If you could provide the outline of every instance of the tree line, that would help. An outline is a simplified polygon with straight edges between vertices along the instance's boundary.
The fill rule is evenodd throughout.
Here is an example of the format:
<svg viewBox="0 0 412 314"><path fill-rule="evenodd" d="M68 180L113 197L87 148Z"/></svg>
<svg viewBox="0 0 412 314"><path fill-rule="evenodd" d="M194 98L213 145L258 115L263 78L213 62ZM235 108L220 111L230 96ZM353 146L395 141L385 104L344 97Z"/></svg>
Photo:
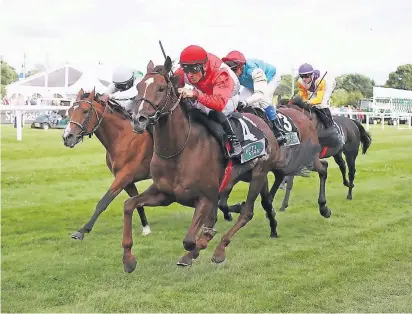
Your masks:
<svg viewBox="0 0 412 314"><path fill-rule="evenodd" d="M342 75L336 78L336 87L331 98L331 105L337 107L350 105L355 107L359 105L359 100L363 98L371 98L373 95L373 86L376 86L374 80L364 75L356 73ZM397 69L389 74L387 81L383 87L388 87L406 90L412 90L412 64L405 64L397 67ZM2 60L1 63L1 94L3 97L6 93L5 86L18 80L18 75L15 69ZM285 98L290 98L292 95L292 75L287 74L282 76L280 84L275 93L276 97L280 95ZM44 69L44 66L36 65L36 67L27 73L26 76L32 75ZM298 77L294 77L294 87L293 96L298 94L297 84L296 84Z"/></svg>

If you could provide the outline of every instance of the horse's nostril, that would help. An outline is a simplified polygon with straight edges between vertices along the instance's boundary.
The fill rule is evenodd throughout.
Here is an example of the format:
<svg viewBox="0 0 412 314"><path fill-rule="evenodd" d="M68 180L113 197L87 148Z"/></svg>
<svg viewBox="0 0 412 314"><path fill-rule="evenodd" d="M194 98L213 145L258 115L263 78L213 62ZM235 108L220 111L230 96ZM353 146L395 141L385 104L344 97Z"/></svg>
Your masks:
<svg viewBox="0 0 412 314"><path fill-rule="evenodd" d="M143 123L147 121L148 120L147 117L143 116L139 116L138 121L141 123Z"/></svg>

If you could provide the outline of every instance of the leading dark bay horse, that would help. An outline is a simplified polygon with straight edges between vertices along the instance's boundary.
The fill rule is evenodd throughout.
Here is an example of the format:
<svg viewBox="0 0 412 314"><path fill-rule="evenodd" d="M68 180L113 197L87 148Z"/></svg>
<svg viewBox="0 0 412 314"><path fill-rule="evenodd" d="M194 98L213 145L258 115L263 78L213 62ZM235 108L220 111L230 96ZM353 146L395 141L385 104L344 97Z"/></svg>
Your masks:
<svg viewBox="0 0 412 314"><path fill-rule="evenodd" d="M134 183L150 178L150 163L153 153L153 138L147 131L141 134L133 132L130 115L120 105L113 103L101 103L94 91L85 94L82 88L78 94L75 102L68 112L70 119L62 137L65 146L72 148L82 141L83 137L95 134L106 150L106 163L115 178L109 189L103 197L97 204L93 215L87 223L72 235L73 239L83 240L85 233L90 233L99 216L123 189L130 197L139 195ZM137 209L143 226L142 235L149 235L151 231L143 207L138 205Z"/></svg>
<svg viewBox="0 0 412 314"><path fill-rule="evenodd" d="M154 125L154 153L150 166L151 175L154 183L140 195L129 198L124 204L124 231L122 245L124 249L123 260L125 271L132 272L136 266L136 260L132 253L132 215L135 207L144 206L167 206L175 202L195 208L191 224L183 241L183 245L187 253L179 260L178 265L187 266L192 264L192 260L198 258L200 250L207 248L208 243L215 235L215 226L219 195L228 195L237 181L250 182L246 200L241 209L238 219L231 229L223 236L212 257L212 262L219 263L225 261L225 249L236 232L252 219L255 200L260 193L262 200L262 204L268 216L273 236L277 235L275 219L268 188L267 173L273 169L285 170L289 173L295 173L300 167L309 163L315 158L320 149L317 139L316 131L306 116L294 111L300 118L306 129L312 129L312 137L308 137L301 145L300 150L292 163L289 156L281 151L271 130L263 120L251 114L232 116L238 123L236 130L243 130L239 135L252 140L262 135L261 139L254 142L241 156L247 161L228 161L217 135L212 135L205 123L195 119L196 114L192 114L187 102L181 100L177 92L177 78L170 74L172 63L168 56L163 66L156 66L150 61L147 68L147 73L138 85L138 96L133 111L133 123L135 132L143 132L150 123ZM283 174L279 179L279 185L283 178Z"/></svg>
<svg viewBox="0 0 412 314"><path fill-rule="evenodd" d="M362 143L362 154L366 154L366 153L372 142L372 138L370 133L366 131L362 124L355 120L350 119L346 117L336 116L333 119L339 129L344 141L344 144L340 150L336 152L336 150L326 150L322 157L323 158L328 158L332 156L339 167L341 172L344 186L348 187L347 199L352 201L352 191L354 187L354 182L356 170L356 158L357 158L360 146ZM290 194L294 183L294 176L286 176L284 182L286 190L280 211L284 211L288 207ZM298 105L299 109L309 116L312 121L316 124L318 124L316 113L299 107L300 100L298 99L293 102ZM289 100L285 99L279 100L280 108L290 106L295 107L294 103L288 104ZM346 176L346 162L348 169L348 180ZM345 155L346 161L344 160L342 155ZM320 125L317 129L321 129Z"/></svg>

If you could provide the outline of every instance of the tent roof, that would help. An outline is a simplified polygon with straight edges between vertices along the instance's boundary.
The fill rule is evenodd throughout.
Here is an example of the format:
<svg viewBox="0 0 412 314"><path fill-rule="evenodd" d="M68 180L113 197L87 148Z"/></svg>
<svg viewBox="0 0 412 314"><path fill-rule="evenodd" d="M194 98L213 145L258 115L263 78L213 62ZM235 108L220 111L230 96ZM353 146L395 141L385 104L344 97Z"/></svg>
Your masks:
<svg viewBox="0 0 412 314"><path fill-rule="evenodd" d="M89 77L91 72L96 72L90 69L90 70L81 69L70 64L65 64L65 65L45 71L38 73L27 78L13 83L7 86L15 86L38 87L45 87L46 81L46 75L48 79L47 84L49 88L58 87L65 87L65 73L67 67L68 73L68 87L72 86L81 79L82 75L87 73ZM103 79L96 77L99 75L94 75L102 85L107 86L111 83Z"/></svg>

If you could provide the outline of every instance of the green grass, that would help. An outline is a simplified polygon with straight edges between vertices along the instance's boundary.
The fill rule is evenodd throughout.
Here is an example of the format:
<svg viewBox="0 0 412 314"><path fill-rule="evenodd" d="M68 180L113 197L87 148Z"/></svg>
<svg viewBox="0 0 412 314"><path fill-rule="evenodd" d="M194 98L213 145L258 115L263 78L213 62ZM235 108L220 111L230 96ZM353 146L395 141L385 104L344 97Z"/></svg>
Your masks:
<svg viewBox="0 0 412 314"><path fill-rule="evenodd" d="M122 192L97 222L94 229L82 242L70 239L70 235L88 220L96 204L111 184L112 177L105 165L104 150L94 136L72 149L64 147L61 140L62 130L33 130L25 128L22 142L15 141L15 130L9 126L1 126L2 183L2 249L1 298L2 312L412 312L412 189L412 131L372 127L373 144L367 154L358 157L353 201L346 201L346 188L342 186L340 172L331 159L327 187L327 200L333 212L330 219L321 218L317 208L318 178L314 173L310 178L297 178L287 212L277 214L279 239L269 239L269 226L258 200L254 219L235 236L227 251L227 263L217 266L211 263L210 259L222 233L231 226L220 215L217 229L219 233L190 269L177 268L175 264L183 252L182 241L191 220L192 210L175 204L166 208L147 208L146 212L153 232L150 237L142 237L139 216L134 214L134 253L138 259L137 269L131 275L123 272L121 243L123 218L122 206L127 194ZM239 184L232 193L231 202L244 200L247 184ZM139 190L143 191L151 182L138 183ZM280 191L276 200L277 209L284 194Z"/></svg>

